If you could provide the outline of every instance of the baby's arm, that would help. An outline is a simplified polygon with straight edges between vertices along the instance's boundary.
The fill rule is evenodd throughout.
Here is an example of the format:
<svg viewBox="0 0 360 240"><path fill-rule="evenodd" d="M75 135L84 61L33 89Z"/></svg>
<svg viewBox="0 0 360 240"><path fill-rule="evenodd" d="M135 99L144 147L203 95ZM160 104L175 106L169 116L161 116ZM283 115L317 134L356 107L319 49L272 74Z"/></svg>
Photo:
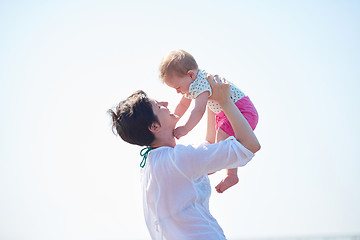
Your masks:
<svg viewBox="0 0 360 240"><path fill-rule="evenodd" d="M174 114L178 116L180 117L178 118L181 118L189 107L191 103L191 99L189 99L184 96L182 96L182 98L177 106L176 106Z"/></svg>
<svg viewBox="0 0 360 240"><path fill-rule="evenodd" d="M179 127L174 130L174 136L179 139L181 137L185 135L190 131L198 124L205 112L208 99L209 95L209 91L206 91L197 96L195 100L195 106L191 113L189 118L185 125Z"/></svg>

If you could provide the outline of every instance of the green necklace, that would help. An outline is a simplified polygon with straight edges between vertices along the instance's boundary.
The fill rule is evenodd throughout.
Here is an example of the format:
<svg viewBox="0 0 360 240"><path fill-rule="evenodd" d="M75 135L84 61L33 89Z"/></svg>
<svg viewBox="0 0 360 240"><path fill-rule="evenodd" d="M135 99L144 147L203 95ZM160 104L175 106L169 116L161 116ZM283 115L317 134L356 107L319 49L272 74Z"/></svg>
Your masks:
<svg viewBox="0 0 360 240"><path fill-rule="evenodd" d="M148 155L151 150L156 149L152 147L146 147L144 148L140 151L140 156L144 157L143 158L140 164L140 167L143 168L145 166Z"/></svg>

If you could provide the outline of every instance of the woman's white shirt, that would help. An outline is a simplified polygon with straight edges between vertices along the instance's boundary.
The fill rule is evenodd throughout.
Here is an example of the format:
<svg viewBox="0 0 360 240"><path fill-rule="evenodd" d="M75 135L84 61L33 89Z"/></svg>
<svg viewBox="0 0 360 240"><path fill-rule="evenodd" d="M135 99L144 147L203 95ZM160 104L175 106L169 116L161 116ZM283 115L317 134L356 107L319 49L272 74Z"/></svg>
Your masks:
<svg viewBox="0 0 360 240"><path fill-rule="evenodd" d="M173 148L169 147L162 147L155 149L150 152L145 166L142 170L141 178L143 191L143 203L145 220L152 239L175 240L185 239L210 240L226 239L221 228L213 216L209 213L209 198L211 193L211 189L208 174L214 172L224 169L234 168L246 165L252 158L254 154L243 146L232 136L227 139L216 144L204 144L197 147L191 146L177 145Z"/></svg>

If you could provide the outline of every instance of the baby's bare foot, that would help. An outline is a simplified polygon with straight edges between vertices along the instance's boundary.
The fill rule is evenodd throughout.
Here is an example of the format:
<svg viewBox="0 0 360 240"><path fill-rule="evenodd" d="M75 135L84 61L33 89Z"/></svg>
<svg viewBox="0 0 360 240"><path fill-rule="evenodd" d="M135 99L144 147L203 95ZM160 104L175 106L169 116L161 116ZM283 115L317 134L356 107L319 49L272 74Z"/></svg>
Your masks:
<svg viewBox="0 0 360 240"><path fill-rule="evenodd" d="M227 175L226 178L221 181L215 188L218 193L222 193L229 188L238 183L239 179L237 175Z"/></svg>

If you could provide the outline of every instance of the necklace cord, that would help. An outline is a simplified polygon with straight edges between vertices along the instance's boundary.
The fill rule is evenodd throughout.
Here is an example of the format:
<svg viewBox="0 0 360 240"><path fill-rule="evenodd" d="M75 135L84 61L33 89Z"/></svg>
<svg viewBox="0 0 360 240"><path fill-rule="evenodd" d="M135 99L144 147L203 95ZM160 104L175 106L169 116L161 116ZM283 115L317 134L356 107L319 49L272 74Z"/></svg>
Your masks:
<svg viewBox="0 0 360 240"><path fill-rule="evenodd" d="M151 150L156 149L152 147L146 147L144 148L140 151L140 156L144 157L143 158L140 164L140 167L143 168L145 166L148 155Z"/></svg>

